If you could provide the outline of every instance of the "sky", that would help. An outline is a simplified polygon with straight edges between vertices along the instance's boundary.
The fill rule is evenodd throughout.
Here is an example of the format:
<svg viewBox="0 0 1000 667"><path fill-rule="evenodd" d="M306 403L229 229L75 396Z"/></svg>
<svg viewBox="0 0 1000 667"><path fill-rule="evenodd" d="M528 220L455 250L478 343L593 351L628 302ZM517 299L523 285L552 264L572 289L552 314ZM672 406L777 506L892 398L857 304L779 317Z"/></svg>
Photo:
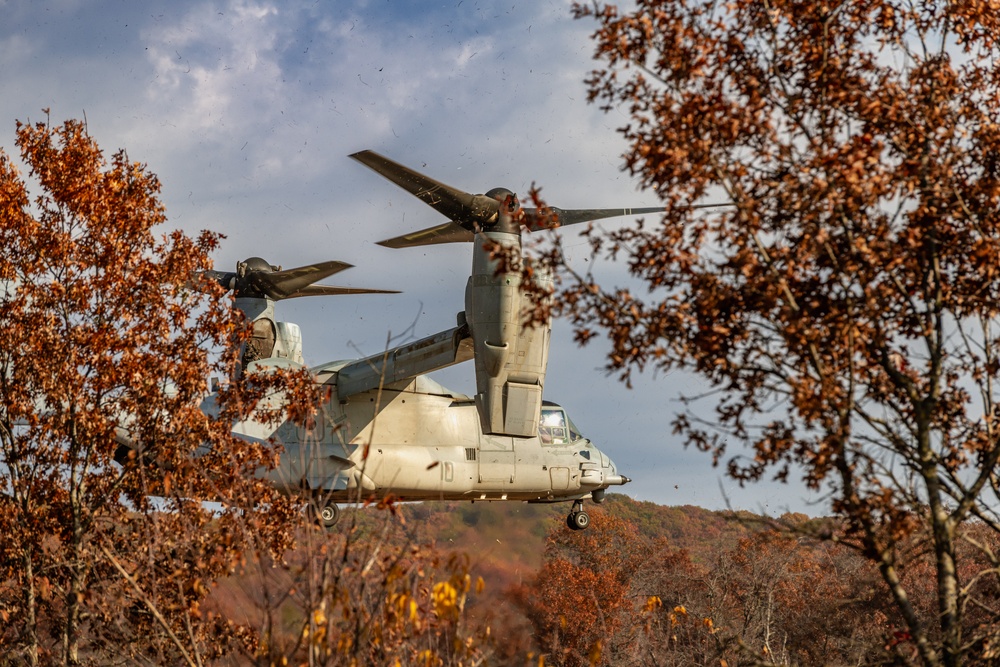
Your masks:
<svg viewBox="0 0 1000 667"><path fill-rule="evenodd" d="M107 155L121 148L159 176L170 228L219 231L227 236L214 258L217 270L234 270L236 262L257 255L285 269L331 259L356 265L325 283L402 290L403 294L312 298L280 302L278 317L301 325L307 365L363 356L455 326L471 264L471 248L456 244L393 251L374 242L445 221L435 211L346 156L369 148L451 185L476 194L502 186L523 195L536 183L548 204L566 208L654 206L659 202L623 170L624 141L616 130L629 120L621 109L605 113L587 102L585 77L595 67L592 20L573 20L568 0L507 2L391 0L180 0L141 2L126 0L0 0L0 148L15 155L15 122L52 120L81 119ZM681 392L697 393L697 381L684 375L639 375L630 390L602 370L606 344L575 345L568 322L556 320L544 397L564 405L580 429L634 481L613 491L660 504L821 514L826 508L799 485L766 481L741 489L705 454L687 450L670 428ZM473 395L474 367L468 362L434 375L445 386ZM586 254L583 242L569 230L562 232L572 259ZM607 265L597 272L610 284L627 279L623 266Z"/></svg>

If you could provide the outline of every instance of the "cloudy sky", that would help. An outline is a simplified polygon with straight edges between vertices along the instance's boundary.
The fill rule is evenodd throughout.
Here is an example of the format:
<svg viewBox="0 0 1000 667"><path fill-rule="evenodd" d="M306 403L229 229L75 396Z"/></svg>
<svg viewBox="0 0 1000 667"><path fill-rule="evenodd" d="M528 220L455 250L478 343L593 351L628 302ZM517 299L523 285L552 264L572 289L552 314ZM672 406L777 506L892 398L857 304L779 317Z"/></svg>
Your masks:
<svg viewBox="0 0 1000 667"><path fill-rule="evenodd" d="M501 185L524 195L535 182L549 203L565 208L657 205L621 168L625 145L615 130L627 120L622 112L605 114L586 102L585 76L594 66L591 22L573 21L567 0L509 2L393 0L173 0L153 3L124 0L0 0L0 147L13 154L15 121L40 121L48 107L53 122L85 117L90 131L108 154L121 147L160 176L170 224L193 234L205 227L228 235L215 259L217 268L230 271L238 260L257 255L288 268L331 258L356 266L330 283L404 290L403 295L302 299L280 303L279 317L302 325L308 364L375 353L392 344L449 328L462 308L471 257L468 247L454 245L391 251L373 242L444 221L434 211L346 156L370 148L449 184L476 193ZM583 431L635 481L622 490L638 499L671 505L727 506L778 513L787 509L820 513L823 507L808 504L800 487L768 482L744 490L726 479L705 454L687 451L669 428L678 393L692 388L690 378L642 376L631 391L602 373L602 346L575 347L567 323L556 321L545 397L563 404ZM437 379L455 390L474 393L474 369L467 363L438 374ZM600 269L609 281L624 279L619 266ZM567 246L584 249L571 234Z"/></svg>

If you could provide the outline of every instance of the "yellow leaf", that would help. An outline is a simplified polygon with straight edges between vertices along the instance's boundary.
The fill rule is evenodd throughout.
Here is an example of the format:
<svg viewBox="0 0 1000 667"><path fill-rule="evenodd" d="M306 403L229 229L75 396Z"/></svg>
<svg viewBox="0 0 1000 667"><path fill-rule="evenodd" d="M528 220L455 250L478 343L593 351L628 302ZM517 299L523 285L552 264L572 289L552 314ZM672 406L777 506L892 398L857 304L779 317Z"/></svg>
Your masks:
<svg viewBox="0 0 1000 667"><path fill-rule="evenodd" d="M597 640L591 648L588 657L591 666L597 665L601 661L602 651L602 640Z"/></svg>

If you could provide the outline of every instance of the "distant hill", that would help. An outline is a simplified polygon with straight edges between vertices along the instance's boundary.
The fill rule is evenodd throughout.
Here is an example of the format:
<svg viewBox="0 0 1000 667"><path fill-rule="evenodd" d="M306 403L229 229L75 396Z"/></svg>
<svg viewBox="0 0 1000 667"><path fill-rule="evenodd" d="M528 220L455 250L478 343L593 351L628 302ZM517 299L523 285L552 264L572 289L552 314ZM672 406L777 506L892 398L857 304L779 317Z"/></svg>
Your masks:
<svg viewBox="0 0 1000 667"><path fill-rule="evenodd" d="M274 647L297 647L304 617L302 609L312 590L308 583L325 572L337 579L339 570L347 576L370 567L377 558L413 563L419 559L439 573L427 576L439 580L455 556L468 559L468 570L474 582L482 579L483 591L470 591L467 610L473 626L491 627L495 637L501 637L505 655L496 655L496 664L514 664L538 648L522 604L517 603L519 592L535 581L543 562L548 540L572 532L565 524L570 503L476 502L429 502L395 505L389 509L344 507L339 525L328 534L318 529L302 529L297 532L298 549L286 554L281 564L265 561L219 583L206 608L218 610L223 616L251 626L274 628ZM611 493L601 506L588 502L585 509L594 517L607 513L634 525L644 542L664 541L670 548L687 550L693 561L710 564L761 525L759 517L746 513L712 511L692 506L668 507ZM349 534L355 557L339 557Z"/></svg>
<svg viewBox="0 0 1000 667"><path fill-rule="evenodd" d="M540 566L547 535L553 530L564 529L570 503L536 504L504 502L430 502L402 506L401 513L421 539L445 548L463 550L471 556L474 562L515 564L524 568L535 569ZM664 538L674 547L686 549L697 558L706 557L719 550L732 547L738 539L755 530L763 518L748 512L713 511L694 506L664 506L618 494L609 494L602 505L587 503L585 508L590 514L606 512L624 519L635 525L641 534L651 539Z"/></svg>

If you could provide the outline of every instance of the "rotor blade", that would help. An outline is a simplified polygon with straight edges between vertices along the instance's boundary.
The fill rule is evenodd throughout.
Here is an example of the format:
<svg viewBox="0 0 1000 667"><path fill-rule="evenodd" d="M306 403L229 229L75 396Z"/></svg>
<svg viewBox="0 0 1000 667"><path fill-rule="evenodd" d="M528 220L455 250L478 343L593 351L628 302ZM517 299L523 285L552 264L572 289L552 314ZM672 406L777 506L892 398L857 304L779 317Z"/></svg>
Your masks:
<svg viewBox="0 0 1000 667"><path fill-rule="evenodd" d="M474 238L473 232L466 229L453 220L440 225L377 242L377 245L395 249L435 244L462 242L471 242Z"/></svg>
<svg viewBox="0 0 1000 667"><path fill-rule="evenodd" d="M435 180L370 150L365 150L348 156L370 168L418 198L465 229L472 231L495 218L499 212L500 202L482 195L473 195Z"/></svg>
<svg viewBox="0 0 1000 667"><path fill-rule="evenodd" d="M443 224L377 242L378 245L395 249L444 243L469 242L474 241L474 234L453 220ZM565 210L553 207L549 210L557 216L558 226L573 224L618 216L635 215L663 211L662 207L633 208ZM555 227L551 220L543 225L542 218L537 209L529 208L525 210L525 226L530 230Z"/></svg>
<svg viewBox="0 0 1000 667"><path fill-rule="evenodd" d="M396 294L400 292L396 290L388 290L361 288L330 286L326 285L309 285L283 298L295 298L307 296L341 295L362 294Z"/></svg>
<svg viewBox="0 0 1000 667"><path fill-rule="evenodd" d="M547 219L536 208L524 208L524 224L531 232L538 229L551 228L615 217L661 212L665 209L661 206L657 207L629 208L587 209L578 209L566 210L551 206L549 210L555 217Z"/></svg>
<svg viewBox="0 0 1000 667"><path fill-rule="evenodd" d="M248 276L250 283L262 293L275 300L287 298L309 285L329 276L351 267L353 265L337 261L328 261L287 270L266 273L262 272L255 272Z"/></svg>

